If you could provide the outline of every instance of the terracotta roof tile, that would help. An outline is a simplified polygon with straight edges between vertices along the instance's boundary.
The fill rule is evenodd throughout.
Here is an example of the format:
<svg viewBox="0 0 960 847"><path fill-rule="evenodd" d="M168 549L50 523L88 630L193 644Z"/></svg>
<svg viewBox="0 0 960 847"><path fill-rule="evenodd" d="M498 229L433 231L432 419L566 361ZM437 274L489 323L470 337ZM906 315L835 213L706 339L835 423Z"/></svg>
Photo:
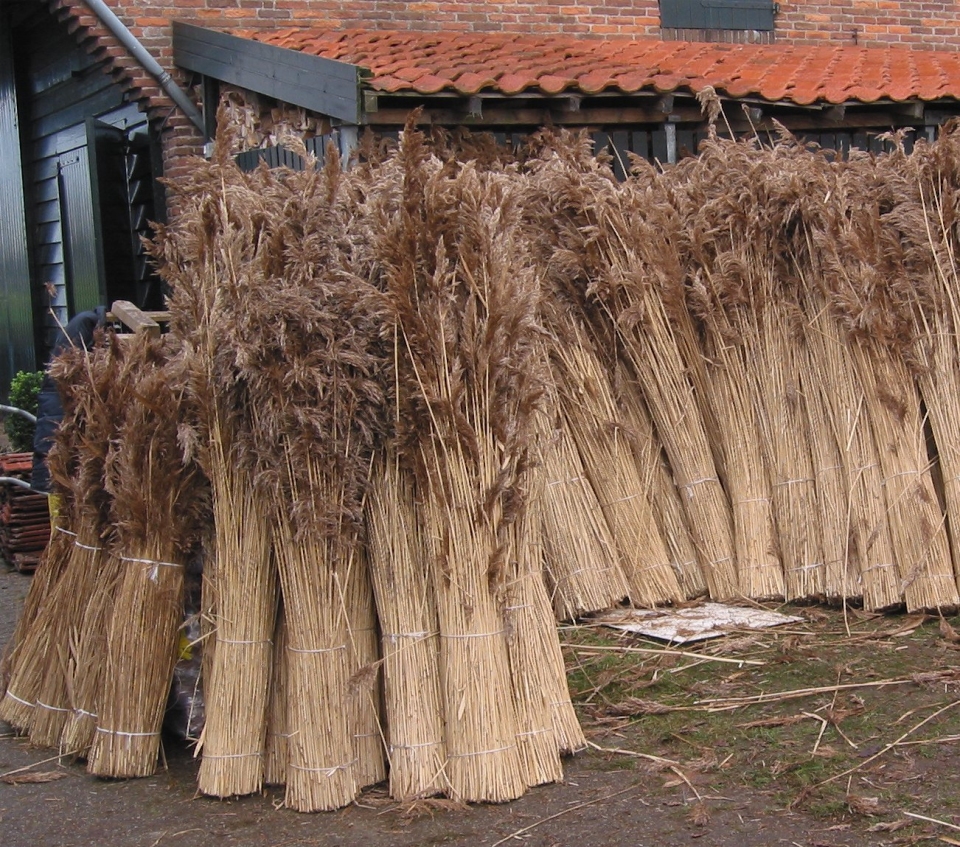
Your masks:
<svg viewBox="0 0 960 847"><path fill-rule="evenodd" d="M486 92L514 95L529 92L545 94L656 91L699 91L710 84L722 95L807 104L826 102L960 98L960 53L916 50L897 46L873 47L783 44L752 45L669 42L645 39L470 33L340 30L319 26L237 34L286 48L360 65L372 71L366 84L377 91L431 94L445 90L470 95Z"/></svg>

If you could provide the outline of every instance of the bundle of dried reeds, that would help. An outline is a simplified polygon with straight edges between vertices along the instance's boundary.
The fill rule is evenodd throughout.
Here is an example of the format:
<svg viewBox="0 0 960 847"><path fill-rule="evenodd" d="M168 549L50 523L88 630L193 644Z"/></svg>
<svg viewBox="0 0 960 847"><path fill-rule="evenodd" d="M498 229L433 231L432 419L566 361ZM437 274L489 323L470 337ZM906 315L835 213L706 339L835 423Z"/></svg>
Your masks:
<svg viewBox="0 0 960 847"><path fill-rule="evenodd" d="M203 609L213 616L214 631L205 641L204 666L209 669L204 687L206 720L201 740L200 790L217 797L257 792L262 784L264 739L277 600L276 571L270 559L270 519L250 477L249 462L243 462L243 433L248 430L253 415L248 395L237 373L235 351L245 343L237 334L247 294L263 282L255 273L257 253L266 247L259 238L265 212L260 183L264 174L240 175L230 157L230 133L222 132L214 159L201 163L176 185L183 209L173 227L158 227L150 250L170 290L171 329L184 344L183 378L197 411L191 428L183 428L210 482L215 539L212 554L205 563Z"/></svg>
<svg viewBox="0 0 960 847"><path fill-rule="evenodd" d="M550 414L542 415L543 432L540 461L544 468L545 479L540 506L544 554L544 576L557 620L570 620L591 612L607 609L626 599L630 590L622 569L616 547L596 494L588 479L579 453L567 427Z"/></svg>
<svg viewBox="0 0 960 847"><path fill-rule="evenodd" d="M541 528L545 525L539 512L543 503L542 488L546 480L545 468L539 465L528 473L527 507L520 519L510 526L509 576L504 586L502 600L514 699L517 709L519 730L517 740L524 767L534 784L562 780L562 767L558 754L582 749L586 743L572 706L567 687L564 660L554 631L552 610L541 575L544 556Z"/></svg>
<svg viewBox="0 0 960 847"><path fill-rule="evenodd" d="M628 438L640 468L653 467L650 498L655 518L663 536L682 595L689 600L707 594L707 585L700 568L697 552L674 479L639 386L626 368L617 366L613 381L618 407L622 416L622 433Z"/></svg>
<svg viewBox="0 0 960 847"><path fill-rule="evenodd" d="M0 713L6 721L19 730L26 729L35 702L25 698L26 690L18 694L18 688L13 683L13 677L18 668L21 675L20 684L26 681L22 675L26 666L22 665L19 656L30 642L30 632L45 604L53 594L56 584L69 561L73 546L73 534L67 523L72 510L72 505L63 501L69 494L56 486L57 501L63 504L64 508L51 515L51 535L31 582L22 610L10 639L5 646L0 664L0 684L4 692L0 702ZM57 452L54 450L51 464L57 463Z"/></svg>
<svg viewBox="0 0 960 847"><path fill-rule="evenodd" d="M370 567L381 630L385 713L391 796L399 800L445 793L444 771L446 756L440 682L438 628L435 593L431 583L424 545L420 542L413 473L402 465L393 450L379 457L373 473L366 515Z"/></svg>
<svg viewBox="0 0 960 847"><path fill-rule="evenodd" d="M57 486L68 493L64 504L70 509L64 520L76 529L61 525L58 532L72 540L69 556L50 594L43 600L21 647L8 690L10 723L29 730L32 742L41 746L56 746L72 711L71 694L76 685L75 645L79 642L86 606L99 582L102 565L106 561L101 539L107 535L107 496L103 485L104 460L117 426L111 410L129 387L122 379L123 363L119 348L111 336L101 336L90 352L81 347L68 347L49 367L64 400L65 414L52 455L50 468ZM24 702L33 699L34 707L29 710Z"/></svg>
<svg viewBox="0 0 960 847"><path fill-rule="evenodd" d="M522 488L534 417L542 391L536 355L539 282L519 239L515 197L502 173L480 173L473 165L443 164L428 155L420 137L407 128L398 159L401 191L373 217L373 246L383 286L393 306L400 340L396 379L404 455L415 457L424 533L437 601L440 642L441 696L446 737L446 777L451 795L463 800L504 801L516 797L539 777L525 768L517 747L518 719L513 701L502 696L511 687L505 627L497 599L504 581L508 528L523 513Z"/></svg>
<svg viewBox="0 0 960 847"><path fill-rule="evenodd" d="M162 722L179 650L179 631L184 615L184 573L186 561L200 537L200 523L208 518L206 489L197 465L185 458L178 440L180 420L186 418L184 390L176 383L179 368L165 361L173 354L172 345L142 335L126 343L124 352L132 389L125 405L113 410L118 424L117 437L106 460L106 487L112 498L111 509L115 553L123 568L110 612L96 733L88 758L88 771L103 776L140 776L152 774L156 766Z"/></svg>
<svg viewBox="0 0 960 847"><path fill-rule="evenodd" d="M857 374L864 389L865 408L874 426L892 543L901 578L900 588L908 609L925 609L956 606L960 601L950 555L944 517L937 499L930 470L920 399L910 369L916 349L912 311L916 307L918 292L915 277L904 268L904 225L915 230L917 206L910 203L911 186L902 150L883 157L851 157L838 183L837 210L827 237L820 242L829 272L831 301L844 324Z"/></svg>
<svg viewBox="0 0 960 847"><path fill-rule="evenodd" d="M363 498L368 484L372 446L383 414L384 398L381 375L387 363L380 338L383 295L351 271L340 190L341 170L335 155L330 155L323 171L283 172L264 182L258 201L265 212L259 236L263 246L250 263L249 273L264 284L245 293L244 315L237 315L235 362L256 411L247 438L262 492L273 513L274 547L284 604L287 638L288 714L287 804L303 811L338 808L351 801L360 787L384 779L385 769L375 665L379 657L372 594L360 533Z"/></svg>
<svg viewBox="0 0 960 847"><path fill-rule="evenodd" d="M958 242L956 228L960 197L957 180L960 173L960 134L954 129L940 134L935 144L919 144L910 158L912 224L899 227L904 233L904 247L920 301L913 311L917 341L917 355L920 360L917 379L933 436L955 572L960 575L958 551L960 547L960 418L955 407L960 393L960 377L956 364L959 351L960 308L957 263Z"/></svg>
<svg viewBox="0 0 960 847"><path fill-rule="evenodd" d="M643 393L672 468L701 562L701 569L713 598L730 598L738 593L730 504L720 482L708 433L712 423L704 419L702 357L684 353L700 349L687 310L674 238L678 225L675 212L651 186L656 178L653 171L637 172L631 181L618 187L607 170L590 157L586 140L549 139L538 159L531 160L525 205L530 223L528 235L553 285L577 305L602 349L619 347Z"/></svg>
<svg viewBox="0 0 960 847"><path fill-rule="evenodd" d="M570 315L558 313L550 318L556 340L551 344L549 353L555 372L561 415L578 448L585 472L596 493L616 546L633 605L650 607L683 599L671 559L651 506L650 493L657 466L653 461L641 466L630 439L622 430L623 412L617 406L610 383L609 370L604 368L582 329Z"/></svg>

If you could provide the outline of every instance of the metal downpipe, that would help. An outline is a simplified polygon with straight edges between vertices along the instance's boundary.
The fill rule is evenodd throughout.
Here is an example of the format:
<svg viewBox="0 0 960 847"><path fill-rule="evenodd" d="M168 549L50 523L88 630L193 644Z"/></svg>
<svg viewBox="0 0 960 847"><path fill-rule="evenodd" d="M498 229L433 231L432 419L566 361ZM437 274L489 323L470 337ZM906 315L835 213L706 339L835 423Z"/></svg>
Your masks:
<svg viewBox="0 0 960 847"><path fill-rule="evenodd" d="M145 69L155 77L164 91L187 116L206 139L205 125L202 115L185 93L116 15L102 0L84 0L87 6Z"/></svg>

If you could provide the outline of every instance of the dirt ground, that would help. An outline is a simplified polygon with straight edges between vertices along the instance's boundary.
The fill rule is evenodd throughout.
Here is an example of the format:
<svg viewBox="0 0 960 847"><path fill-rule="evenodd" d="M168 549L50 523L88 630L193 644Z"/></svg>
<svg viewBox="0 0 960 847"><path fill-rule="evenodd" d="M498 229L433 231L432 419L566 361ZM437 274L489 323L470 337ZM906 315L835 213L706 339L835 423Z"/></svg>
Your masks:
<svg viewBox="0 0 960 847"><path fill-rule="evenodd" d="M196 761L175 742L166 743L166 765L152 778L128 781L95 780L81 765L56 758L55 751L34 749L0 723L0 843L5 847L203 847L226 844L265 847L411 847L418 845L577 847L673 847L679 845L834 847L960 844L960 802L954 759L960 737L960 620L901 614L880 616L814 606L785 609L805 621L774 632L736 634L684 650L594 626L563 627L560 632L568 662L570 683L591 747L566 761L564 783L538 787L510 804L464 807L444 800L399 806L381 789L368 790L354 805L334 813L306 815L283 809L280 791L223 802L195 795ZM8 639L30 580L0 565L0 642Z"/></svg>

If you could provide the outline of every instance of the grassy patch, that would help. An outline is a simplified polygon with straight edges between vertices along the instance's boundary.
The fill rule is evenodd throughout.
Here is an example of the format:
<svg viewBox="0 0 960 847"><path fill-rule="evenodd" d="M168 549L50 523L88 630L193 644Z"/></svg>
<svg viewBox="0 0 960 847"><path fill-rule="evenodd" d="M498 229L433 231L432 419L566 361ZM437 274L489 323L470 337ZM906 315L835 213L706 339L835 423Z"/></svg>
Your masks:
<svg viewBox="0 0 960 847"><path fill-rule="evenodd" d="M941 632L938 619L915 615L873 616L819 608L809 610L807 624L753 635L742 634L675 651L650 640L599 627L569 627L562 632L572 694L591 741L601 748L634 751L648 758L621 755L622 767L650 767L650 756L669 760L691 782L678 786L689 796L735 798L744 790L764 793L772 807L799 809L835 825L854 820L889 826L906 812L960 822L960 799L951 788L960 724L960 664L960 649ZM612 768L616 755L604 758L602 768Z"/></svg>

